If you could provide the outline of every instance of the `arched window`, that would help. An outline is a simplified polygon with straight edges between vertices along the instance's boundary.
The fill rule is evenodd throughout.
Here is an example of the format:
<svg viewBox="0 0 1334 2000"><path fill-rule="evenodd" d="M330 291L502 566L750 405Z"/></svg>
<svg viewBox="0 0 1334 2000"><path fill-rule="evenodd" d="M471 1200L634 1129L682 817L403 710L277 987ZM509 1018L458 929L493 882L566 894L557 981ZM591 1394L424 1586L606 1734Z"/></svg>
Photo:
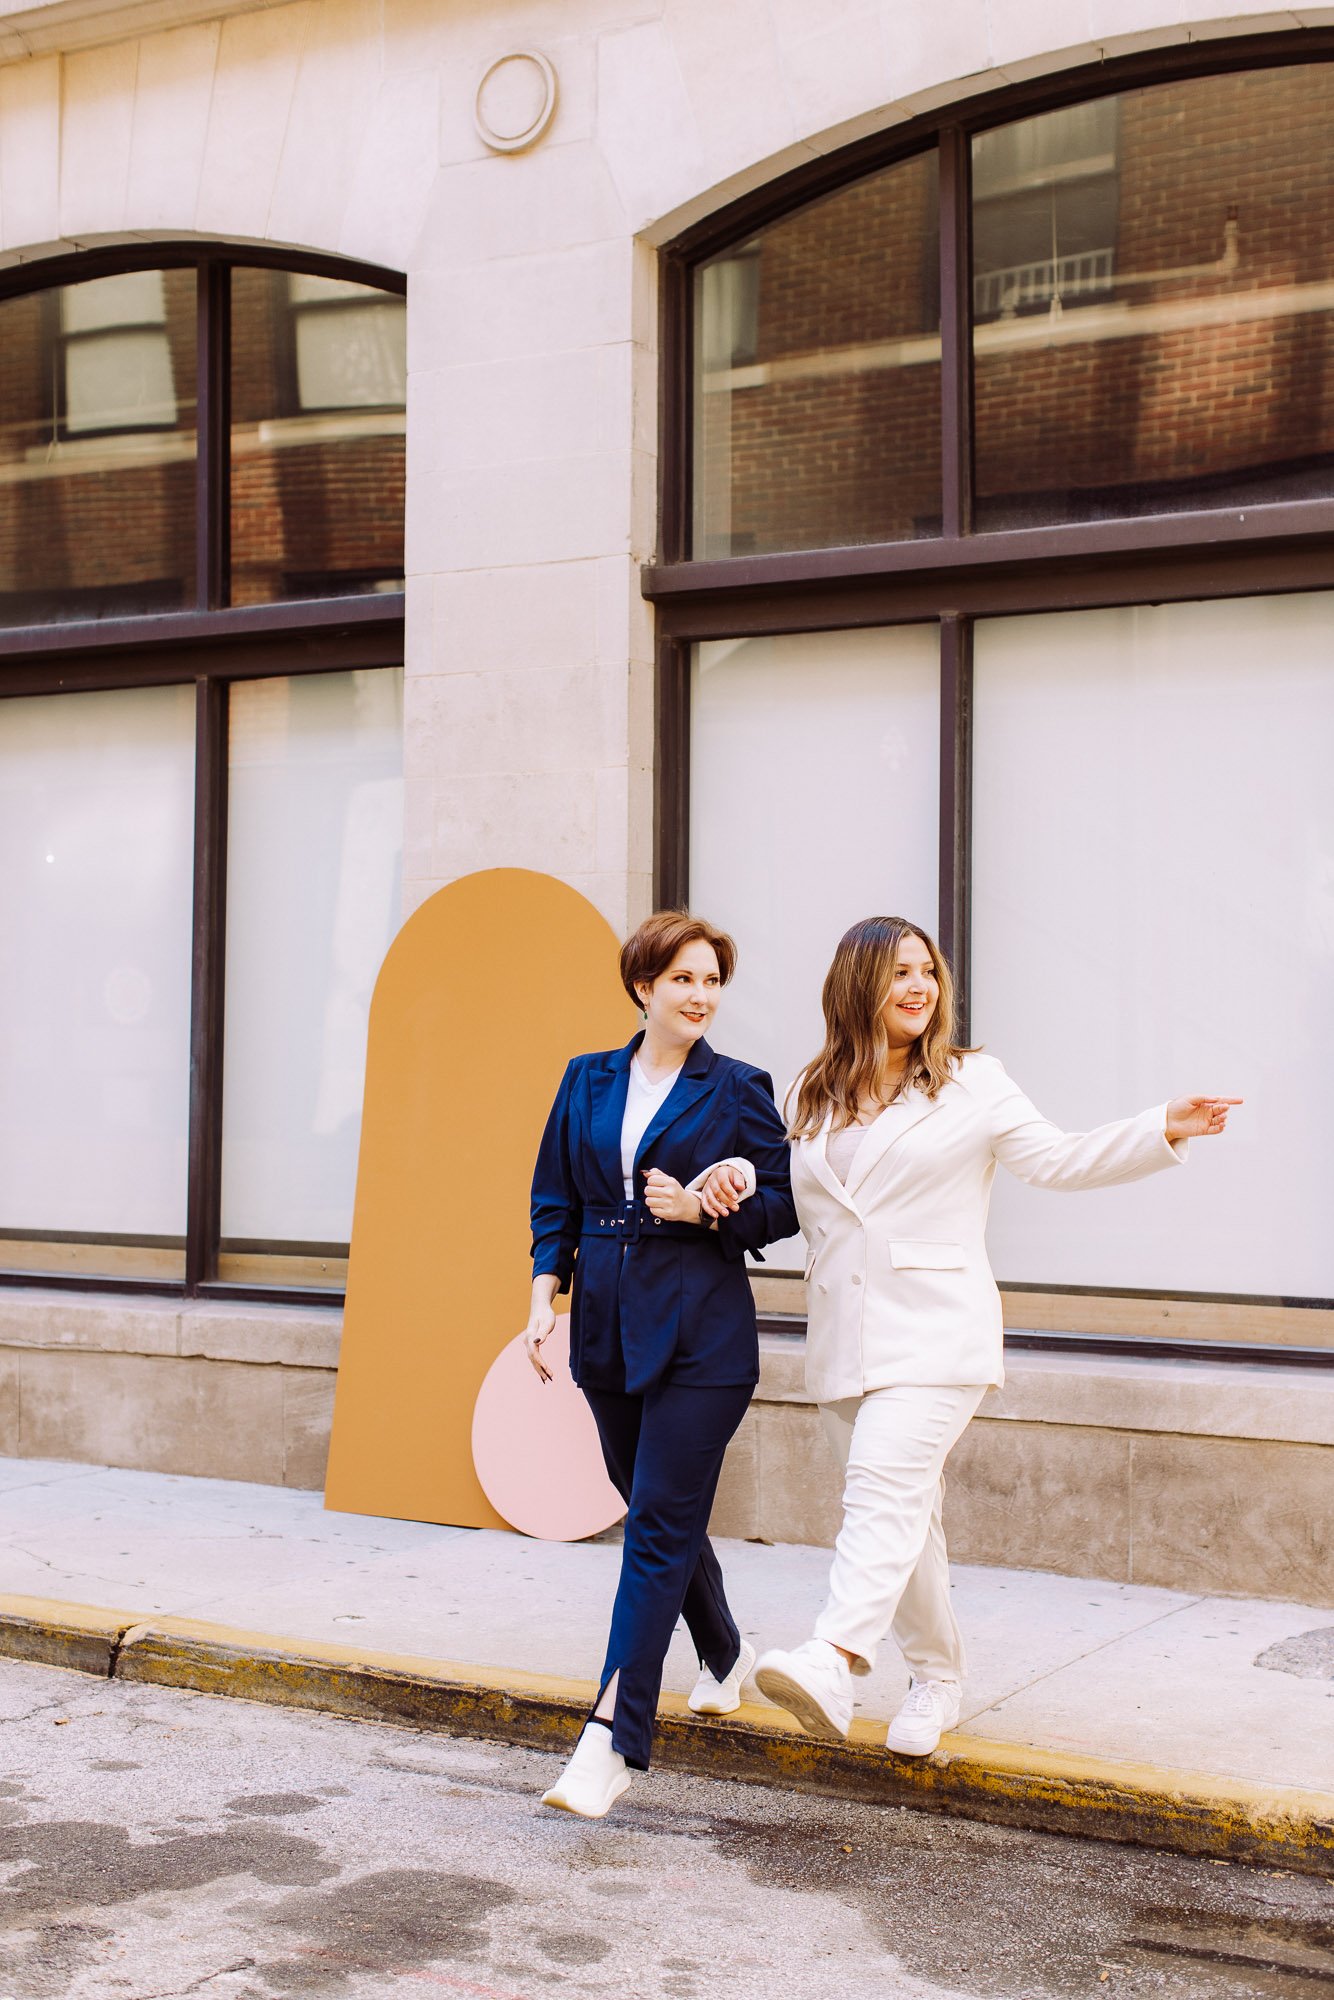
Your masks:
<svg viewBox="0 0 1334 2000"><path fill-rule="evenodd" d="M386 271L193 244L81 253L0 273L0 866L5 884L5 969L0 985L0 1276L187 1290L340 1288L346 1267L370 984L398 921L402 818L401 745L405 383L403 280Z"/></svg>
<svg viewBox="0 0 1334 2000"><path fill-rule="evenodd" d="M691 900L739 933L743 948L726 1029L785 1080L817 1045L819 978L842 928L874 909L936 926L957 966L970 1033L1001 1055L1050 1115L1075 1129L1192 1087L1247 1096L1225 1155L1205 1149L1173 1186L1122 1190L1073 1204L998 1185L992 1238L1015 1326L1334 1348L1334 1174L1322 1110L1334 1080L1326 1030L1334 1004L1334 415L1334 49L1309 37L1133 59L956 107L797 173L696 228L665 254L668 326L663 555L644 577L660 628L660 896Z"/></svg>

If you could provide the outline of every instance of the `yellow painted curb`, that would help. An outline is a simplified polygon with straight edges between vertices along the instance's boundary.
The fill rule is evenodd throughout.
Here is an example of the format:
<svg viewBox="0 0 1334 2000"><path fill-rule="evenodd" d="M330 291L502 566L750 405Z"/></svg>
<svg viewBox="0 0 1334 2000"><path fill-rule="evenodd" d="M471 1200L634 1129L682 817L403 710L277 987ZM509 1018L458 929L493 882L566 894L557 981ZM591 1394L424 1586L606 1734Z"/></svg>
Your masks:
<svg viewBox="0 0 1334 2000"><path fill-rule="evenodd" d="M103 1675L110 1675L121 1635L138 1614L62 1601L12 1595L0 1597L0 1652L11 1657Z"/></svg>
<svg viewBox="0 0 1334 2000"><path fill-rule="evenodd" d="M785 1786L889 1805L914 1806L987 1821L1334 1875L1334 1795L952 1734L929 1759L901 1758L885 1752L886 1722L858 1719L846 1744L810 1739L771 1707L748 1704L723 1721L695 1718L680 1695L664 1694L659 1707L657 1752L663 1764L716 1779ZM150 1616L30 1598L0 1597L0 1654L143 1682L486 1738L558 1753L572 1743L597 1693L590 1682L260 1633L189 1619Z"/></svg>

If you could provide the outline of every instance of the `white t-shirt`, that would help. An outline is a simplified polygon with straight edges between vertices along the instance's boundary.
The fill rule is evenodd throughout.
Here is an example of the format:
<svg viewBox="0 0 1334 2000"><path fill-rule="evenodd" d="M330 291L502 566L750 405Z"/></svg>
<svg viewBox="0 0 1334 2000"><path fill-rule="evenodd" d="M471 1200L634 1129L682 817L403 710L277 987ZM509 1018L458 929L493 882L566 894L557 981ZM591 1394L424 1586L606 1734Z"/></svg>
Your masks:
<svg viewBox="0 0 1334 2000"><path fill-rule="evenodd" d="M851 1125L830 1133L826 1141L826 1162L841 1182L846 1183L869 1126Z"/></svg>
<svg viewBox="0 0 1334 2000"><path fill-rule="evenodd" d="M642 1068L636 1055L631 1061L625 1112L621 1132L621 1155L625 1196L628 1201L635 1197L634 1174L635 1157L646 1130L677 1079L680 1070L674 1070L658 1082L651 1081Z"/></svg>

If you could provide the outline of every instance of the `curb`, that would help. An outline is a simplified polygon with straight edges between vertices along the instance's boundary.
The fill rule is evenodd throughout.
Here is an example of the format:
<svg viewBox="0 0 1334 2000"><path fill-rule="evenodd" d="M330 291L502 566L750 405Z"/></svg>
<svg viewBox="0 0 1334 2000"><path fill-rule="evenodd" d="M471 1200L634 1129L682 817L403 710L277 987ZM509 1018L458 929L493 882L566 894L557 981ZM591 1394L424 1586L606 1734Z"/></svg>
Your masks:
<svg viewBox="0 0 1334 2000"><path fill-rule="evenodd" d="M1334 1878L1334 1795L1032 1748L953 1734L926 1760L891 1756L883 1748L886 1723L859 1719L845 1745L812 1740L767 1706L746 1705L722 1722L692 1716L681 1696L667 1694L659 1706L657 1750L664 1766L719 1780L778 1786L884 1805L907 1806L1034 1830L1134 1844ZM284 1638L195 1621L21 1597L0 1597L0 1655L97 1675L492 1740L559 1754L573 1744L597 1692L591 1683Z"/></svg>

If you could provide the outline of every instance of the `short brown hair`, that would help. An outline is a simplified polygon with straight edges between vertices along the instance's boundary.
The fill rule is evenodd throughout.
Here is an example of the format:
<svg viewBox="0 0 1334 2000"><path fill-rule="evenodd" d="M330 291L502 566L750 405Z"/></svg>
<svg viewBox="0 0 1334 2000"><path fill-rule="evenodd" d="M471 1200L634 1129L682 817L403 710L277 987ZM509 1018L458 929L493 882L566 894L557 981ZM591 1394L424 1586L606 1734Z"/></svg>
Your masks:
<svg viewBox="0 0 1334 2000"><path fill-rule="evenodd" d="M671 964L680 950L692 942L701 941L711 946L717 958L721 983L726 986L734 972L737 956L736 946L731 937L682 909L656 911L643 921L621 947L619 966L624 987L633 1004L641 1009L643 1004L635 989L637 983L651 985Z"/></svg>

